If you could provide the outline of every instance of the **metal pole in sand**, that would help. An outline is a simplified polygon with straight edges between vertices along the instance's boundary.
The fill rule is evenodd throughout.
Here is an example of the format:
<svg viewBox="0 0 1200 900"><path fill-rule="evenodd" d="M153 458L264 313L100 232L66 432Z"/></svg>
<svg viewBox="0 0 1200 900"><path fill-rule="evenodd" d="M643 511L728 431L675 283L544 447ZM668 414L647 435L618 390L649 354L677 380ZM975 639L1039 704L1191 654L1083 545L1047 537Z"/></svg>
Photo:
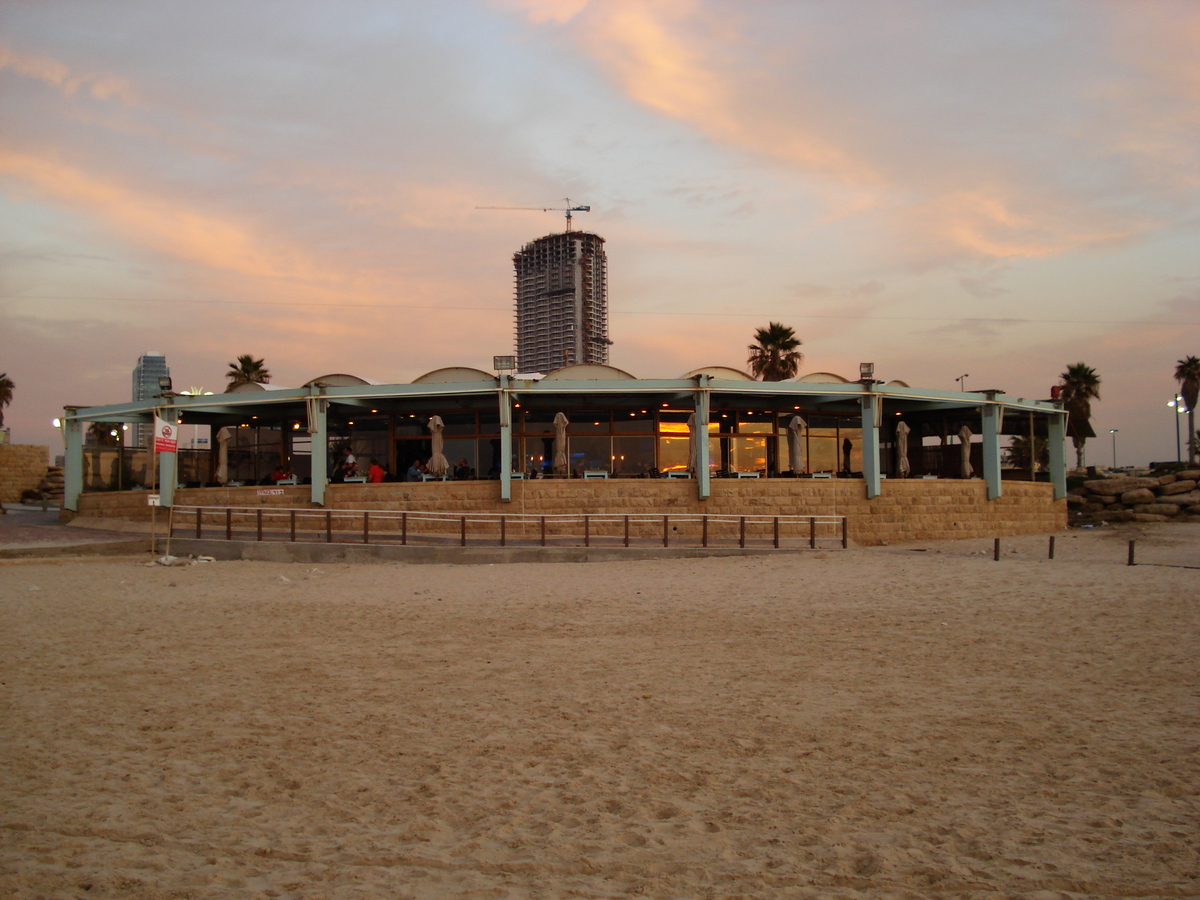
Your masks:
<svg viewBox="0 0 1200 900"><path fill-rule="evenodd" d="M1132 566L1136 565L1135 560L1135 551L1136 541L1131 539L1128 543L1128 556L1127 565Z"/></svg>
<svg viewBox="0 0 1200 900"><path fill-rule="evenodd" d="M1001 543L999 538L994 538L994 561L999 561L1001 552L1000 547Z"/></svg>
<svg viewBox="0 0 1200 900"><path fill-rule="evenodd" d="M1048 559L1053 560L1055 556L1055 536L1051 535L1049 538L1048 553Z"/></svg>

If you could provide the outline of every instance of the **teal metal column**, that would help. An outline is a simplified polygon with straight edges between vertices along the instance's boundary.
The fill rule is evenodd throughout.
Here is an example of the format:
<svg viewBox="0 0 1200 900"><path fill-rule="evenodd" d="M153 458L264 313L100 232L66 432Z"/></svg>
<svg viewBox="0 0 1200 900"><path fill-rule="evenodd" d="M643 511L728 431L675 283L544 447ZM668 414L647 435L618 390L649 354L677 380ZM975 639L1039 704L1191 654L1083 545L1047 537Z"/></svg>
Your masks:
<svg viewBox="0 0 1200 900"><path fill-rule="evenodd" d="M313 396L307 399L308 428L311 439L311 490L310 499L313 504L323 506L325 502L326 487L328 480L328 442L327 419L327 402L323 397Z"/></svg>
<svg viewBox="0 0 1200 900"><path fill-rule="evenodd" d="M510 376L500 373L498 396L500 431L500 454L501 458L499 467L500 481L500 498L502 502L511 502L512 474L511 470L512 452L512 410L509 383Z"/></svg>
<svg viewBox="0 0 1200 900"><path fill-rule="evenodd" d="M1066 458L1065 449L1066 431L1065 427L1066 419L1065 413L1061 412L1049 414L1047 418L1048 434L1049 466L1050 477L1053 485L1054 499L1059 500L1067 497L1066 476Z"/></svg>
<svg viewBox="0 0 1200 900"><path fill-rule="evenodd" d="M867 393L860 398L861 410L863 473L867 498L872 499L881 493L881 473L879 427L879 420L882 408L882 400L877 394Z"/></svg>
<svg viewBox="0 0 1200 900"><path fill-rule="evenodd" d="M1000 465L1000 435L1003 406L998 403L985 403L982 408L982 432L983 472L987 486L987 499L992 500L999 498L1002 494L1002 485Z"/></svg>
<svg viewBox="0 0 1200 900"><path fill-rule="evenodd" d="M73 417L74 409L65 409L61 422L64 442L64 509L78 512L78 501L83 487L83 458L82 423Z"/></svg>
<svg viewBox="0 0 1200 900"><path fill-rule="evenodd" d="M695 399L696 457L696 472L698 499L703 500L710 498L710 467L709 444L710 394L708 387L709 376L701 374L698 378L698 388Z"/></svg>
<svg viewBox="0 0 1200 900"><path fill-rule="evenodd" d="M163 507L169 507L173 505L173 496L177 480L177 452L161 452L156 454L158 458L159 504ZM167 407L162 413L162 418L171 424L178 439L178 431L175 422L176 417L173 408Z"/></svg>

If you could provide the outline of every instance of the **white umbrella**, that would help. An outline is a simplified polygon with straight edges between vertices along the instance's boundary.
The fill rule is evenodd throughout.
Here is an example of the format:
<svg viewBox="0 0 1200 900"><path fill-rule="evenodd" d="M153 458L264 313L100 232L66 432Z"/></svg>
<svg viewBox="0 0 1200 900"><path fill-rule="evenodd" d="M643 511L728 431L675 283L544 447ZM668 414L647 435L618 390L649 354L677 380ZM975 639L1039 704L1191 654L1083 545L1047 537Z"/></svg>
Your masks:
<svg viewBox="0 0 1200 900"><path fill-rule="evenodd" d="M961 477L966 478L970 478L972 474L973 470L970 460L970 441L972 433L968 426L964 425L958 433L961 444L961 465L962 473Z"/></svg>
<svg viewBox="0 0 1200 900"><path fill-rule="evenodd" d="M442 432L445 425L440 417L436 415L429 419L428 426L432 434L432 453L427 465L429 474L436 476L445 476L449 470L450 464L444 454L444 440Z"/></svg>
<svg viewBox="0 0 1200 900"><path fill-rule="evenodd" d="M564 413L558 412L553 420L555 431L553 454L553 468L556 475L567 475L569 467L567 449L567 439L566 432L569 421Z"/></svg>
<svg viewBox="0 0 1200 900"><path fill-rule="evenodd" d="M232 430L227 426L222 428L217 432L218 452L218 459L215 480L220 484L225 484L228 480L228 445L233 435Z"/></svg>
<svg viewBox="0 0 1200 900"><path fill-rule="evenodd" d="M688 470L694 473L696 472L698 463L698 449L696 427L696 417L694 411L689 417L687 421L689 437L688 452Z"/></svg>
<svg viewBox="0 0 1200 900"><path fill-rule="evenodd" d="M908 457L908 436L911 429L907 424L902 421L897 425L896 432L897 469L900 477L907 477L910 473L910 465Z"/></svg>
<svg viewBox="0 0 1200 900"><path fill-rule="evenodd" d="M807 426L806 422L798 415L794 415L787 426L788 436L789 462L793 474L798 475L802 473L805 467L804 462L804 456L803 433Z"/></svg>

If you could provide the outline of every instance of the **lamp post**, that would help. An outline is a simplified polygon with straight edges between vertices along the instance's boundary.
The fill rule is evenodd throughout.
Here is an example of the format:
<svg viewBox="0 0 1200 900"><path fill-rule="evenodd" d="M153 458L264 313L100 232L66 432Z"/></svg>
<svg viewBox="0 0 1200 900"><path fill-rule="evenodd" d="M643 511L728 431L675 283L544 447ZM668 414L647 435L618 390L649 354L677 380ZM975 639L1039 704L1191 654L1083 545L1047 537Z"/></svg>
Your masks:
<svg viewBox="0 0 1200 900"><path fill-rule="evenodd" d="M1186 414L1186 409L1182 397L1177 394L1172 401L1168 401L1166 405L1174 410L1176 414L1175 418L1177 449L1177 462L1182 462L1181 438L1179 416Z"/></svg>
<svg viewBox="0 0 1200 900"><path fill-rule="evenodd" d="M1116 443L1116 434L1118 433L1118 429L1110 429L1110 433L1112 436L1113 464L1113 469L1117 468Z"/></svg>
<svg viewBox="0 0 1200 900"><path fill-rule="evenodd" d="M959 386L960 393L965 391L965 379L969 377L969 373L965 373L955 379Z"/></svg>

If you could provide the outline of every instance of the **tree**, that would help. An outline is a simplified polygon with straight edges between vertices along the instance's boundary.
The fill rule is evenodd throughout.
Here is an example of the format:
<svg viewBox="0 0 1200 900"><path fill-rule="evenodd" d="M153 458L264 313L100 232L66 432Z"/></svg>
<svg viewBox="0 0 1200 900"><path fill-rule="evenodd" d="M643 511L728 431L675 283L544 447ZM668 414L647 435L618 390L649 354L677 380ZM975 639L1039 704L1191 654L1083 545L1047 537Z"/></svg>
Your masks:
<svg viewBox="0 0 1200 900"><path fill-rule="evenodd" d="M1188 431L1189 435L1188 450L1189 465L1196 463L1197 453L1197 433L1194 414L1200 394L1200 357L1194 356L1189 356L1184 359L1178 361L1174 376L1180 385L1180 390L1188 415Z"/></svg>
<svg viewBox="0 0 1200 900"><path fill-rule="evenodd" d="M14 382L7 376L7 373L0 373L0 426L3 426L4 418L3 412L5 407L11 404L12 399L15 386Z"/></svg>
<svg viewBox="0 0 1200 900"><path fill-rule="evenodd" d="M1096 436L1090 423L1091 408L1089 403L1093 399L1100 399L1099 388L1101 381L1094 369L1081 362L1067 366L1066 370L1060 377L1062 381L1061 399L1068 414L1068 432L1071 436L1077 455L1077 468L1084 468L1084 446L1087 438Z"/></svg>
<svg viewBox="0 0 1200 900"><path fill-rule="evenodd" d="M1027 471L1031 470L1030 449L1030 438L1026 436L1015 436L1004 452L1004 461L1012 468ZM1047 438L1039 437L1034 437L1033 444L1037 468L1044 471L1049 468L1049 442Z"/></svg>
<svg viewBox="0 0 1200 900"><path fill-rule="evenodd" d="M227 388L226 392L241 384L254 383L269 383L271 378L269 370L265 367L263 358L256 360L250 355L242 355L237 357L236 362L230 363L226 376L230 383Z"/></svg>
<svg viewBox="0 0 1200 900"><path fill-rule="evenodd" d="M755 344L749 345L749 356L747 362L754 376L763 381L781 381L795 376L803 359L803 354L796 349L803 343L796 337L793 329L782 324L771 322L768 327L757 329L754 334Z"/></svg>

